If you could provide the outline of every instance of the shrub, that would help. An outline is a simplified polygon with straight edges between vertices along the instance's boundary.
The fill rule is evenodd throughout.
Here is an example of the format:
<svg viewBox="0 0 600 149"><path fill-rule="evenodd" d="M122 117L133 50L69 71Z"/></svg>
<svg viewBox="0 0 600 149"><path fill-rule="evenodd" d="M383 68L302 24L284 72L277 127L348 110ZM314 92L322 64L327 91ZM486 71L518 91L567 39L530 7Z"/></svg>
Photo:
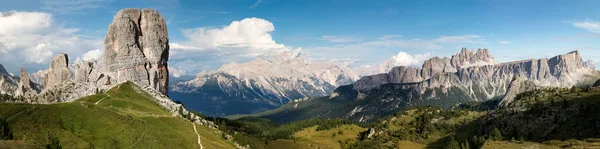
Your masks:
<svg viewBox="0 0 600 149"><path fill-rule="evenodd" d="M60 143L59 139L53 134L48 134L48 138L49 144L48 144L44 147L47 149L62 149L62 145Z"/></svg>

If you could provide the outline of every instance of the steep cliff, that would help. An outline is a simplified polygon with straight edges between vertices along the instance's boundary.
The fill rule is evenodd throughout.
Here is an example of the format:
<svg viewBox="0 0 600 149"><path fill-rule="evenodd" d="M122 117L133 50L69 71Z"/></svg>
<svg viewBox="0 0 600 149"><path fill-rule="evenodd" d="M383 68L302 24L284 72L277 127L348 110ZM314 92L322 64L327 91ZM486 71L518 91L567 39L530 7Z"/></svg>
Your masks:
<svg viewBox="0 0 600 149"><path fill-rule="evenodd" d="M103 57L104 71L115 78L119 82L131 81L143 87L149 86L158 90L167 96L168 92L168 73L167 64L169 53L169 42L166 24L163 18L156 10L144 9L123 9L116 14L108 29L105 39L104 55Z"/></svg>

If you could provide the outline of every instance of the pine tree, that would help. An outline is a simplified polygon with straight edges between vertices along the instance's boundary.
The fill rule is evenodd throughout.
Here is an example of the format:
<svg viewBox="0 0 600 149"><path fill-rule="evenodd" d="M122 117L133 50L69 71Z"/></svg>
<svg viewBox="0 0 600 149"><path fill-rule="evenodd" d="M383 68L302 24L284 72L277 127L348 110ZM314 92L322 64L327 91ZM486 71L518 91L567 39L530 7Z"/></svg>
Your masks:
<svg viewBox="0 0 600 149"><path fill-rule="evenodd" d="M13 135L9 127L9 125L6 118L0 117L0 140L11 140L13 139Z"/></svg>
<svg viewBox="0 0 600 149"><path fill-rule="evenodd" d="M489 137L489 139L495 141L499 141L503 140L503 138L501 132L496 128L494 128L491 133Z"/></svg>

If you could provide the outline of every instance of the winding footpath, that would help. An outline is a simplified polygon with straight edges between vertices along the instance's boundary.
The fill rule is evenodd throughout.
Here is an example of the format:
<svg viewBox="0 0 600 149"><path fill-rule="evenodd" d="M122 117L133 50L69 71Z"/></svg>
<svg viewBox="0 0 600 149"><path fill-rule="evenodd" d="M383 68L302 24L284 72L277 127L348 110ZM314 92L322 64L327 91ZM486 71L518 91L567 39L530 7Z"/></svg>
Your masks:
<svg viewBox="0 0 600 149"><path fill-rule="evenodd" d="M107 94L107 97L105 97L95 103L96 105L102 101L103 100L110 97L110 95L105 93L106 96Z"/></svg>
<svg viewBox="0 0 600 149"><path fill-rule="evenodd" d="M7 120L11 118L24 112L30 111L34 109L35 107L35 105L33 106L29 109L22 111L19 112L6 118Z"/></svg>
<svg viewBox="0 0 600 149"><path fill-rule="evenodd" d="M200 149L203 149L203 147L201 143L201 139L199 134L196 129L196 125L195 127L194 123L192 123L194 130L198 137L198 144L200 145Z"/></svg>

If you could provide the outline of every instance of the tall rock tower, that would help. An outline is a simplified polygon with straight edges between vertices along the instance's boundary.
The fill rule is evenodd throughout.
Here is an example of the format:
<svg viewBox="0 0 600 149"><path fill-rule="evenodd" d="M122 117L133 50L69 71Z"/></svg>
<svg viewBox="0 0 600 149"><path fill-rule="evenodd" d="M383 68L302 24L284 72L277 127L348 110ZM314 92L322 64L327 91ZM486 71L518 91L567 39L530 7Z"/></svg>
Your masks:
<svg viewBox="0 0 600 149"><path fill-rule="evenodd" d="M104 66L104 71L113 75L118 82L131 81L143 87L149 86L167 95L168 89L168 71L167 64L169 53L169 42L166 24L163 18L156 10L146 9L141 10L139 9L128 8L119 11L114 18L108 29L105 39L104 54L102 61Z"/></svg>

